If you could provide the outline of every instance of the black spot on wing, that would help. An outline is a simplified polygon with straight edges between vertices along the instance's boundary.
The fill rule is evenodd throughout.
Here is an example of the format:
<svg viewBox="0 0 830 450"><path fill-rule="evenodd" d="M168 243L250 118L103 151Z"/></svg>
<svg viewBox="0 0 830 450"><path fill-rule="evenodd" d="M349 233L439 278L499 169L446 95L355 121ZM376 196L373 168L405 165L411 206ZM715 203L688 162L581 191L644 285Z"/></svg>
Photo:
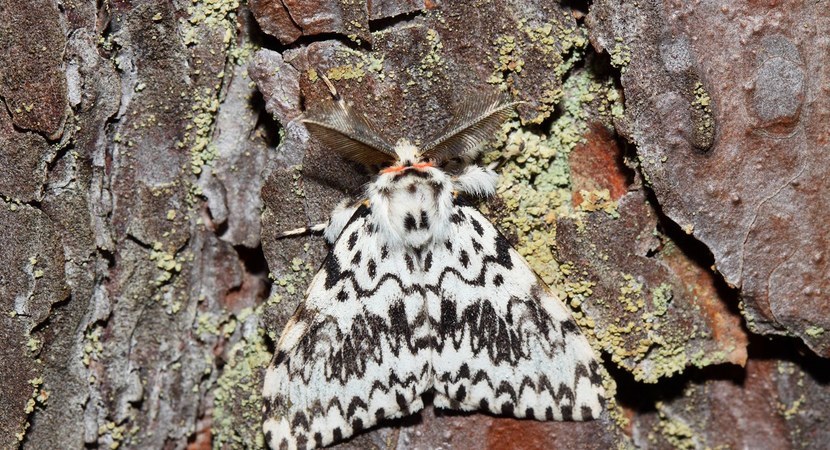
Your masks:
<svg viewBox="0 0 830 450"><path fill-rule="evenodd" d="M323 267L323 271L324 269L326 274L325 279L325 288L330 289L342 278L342 274L338 260L336 256L332 253L330 253L324 262Z"/></svg>
<svg viewBox="0 0 830 450"><path fill-rule="evenodd" d="M384 244L381 248L381 259L384 260L388 257L388 248L386 244Z"/></svg>
<svg viewBox="0 0 830 450"><path fill-rule="evenodd" d="M471 374L470 375L470 370L468 365L467 363L463 363L460 368L459 371L458 375L459 379L469 379Z"/></svg>
<svg viewBox="0 0 830 450"><path fill-rule="evenodd" d="M581 415L581 419L585 420L595 418L592 410L589 406L583 405L580 408Z"/></svg>
<svg viewBox="0 0 830 450"><path fill-rule="evenodd" d="M376 275L376 264L374 260L370 258L367 264L367 270L368 274L371 279L374 279Z"/></svg>
<svg viewBox="0 0 830 450"><path fill-rule="evenodd" d="M462 266L463 268L467 268L468 266L470 261L469 256L465 250L461 250L459 258L459 262Z"/></svg>
<svg viewBox="0 0 830 450"><path fill-rule="evenodd" d="M455 396L455 400L461 402L465 401L466 395L466 390L464 386L460 386L456 392Z"/></svg>
<svg viewBox="0 0 830 450"><path fill-rule="evenodd" d="M498 287L502 285L504 280L501 274L496 274L493 279L493 283L495 287Z"/></svg>
<svg viewBox="0 0 830 450"><path fill-rule="evenodd" d="M571 405L560 405L560 410L562 414L563 420L568 421L574 420L573 419L573 409Z"/></svg>
<svg viewBox="0 0 830 450"><path fill-rule="evenodd" d="M580 331L576 323L573 319L569 317L568 319L560 323L562 331L563 336L570 334L580 334Z"/></svg>
<svg viewBox="0 0 830 450"><path fill-rule="evenodd" d="M500 234L498 234L495 240L496 246L496 254L495 258L498 263L504 267L508 269L512 268L513 264L512 259L510 253L511 247L508 241Z"/></svg>
<svg viewBox="0 0 830 450"><path fill-rule="evenodd" d="M275 356L274 359L273 364L274 366L278 366L282 364L287 358L287 354L284 350L279 350Z"/></svg>
<svg viewBox="0 0 830 450"><path fill-rule="evenodd" d="M602 378L599 369L599 365L596 360L592 360L589 364L588 368L589 376L589 380L593 385L598 386L602 384Z"/></svg>
<svg viewBox="0 0 830 450"><path fill-rule="evenodd" d="M432 266L433 260L433 255L432 251L428 251L425 257L423 268L424 272L429 272Z"/></svg>
<svg viewBox="0 0 830 450"><path fill-rule="evenodd" d="M404 415L408 415L409 413L409 403L404 396L400 393L396 393L396 402L400 410Z"/></svg>
<svg viewBox="0 0 830 450"><path fill-rule="evenodd" d="M475 218L471 218L471 223L474 229L479 236L483 236L484 231L482 226Z"/></svg>
<svg viewBox="0 0 830 450"><path fill-rule="evenodd" d="M344 302L348 300L349 298L348 293L344 290L340 290L336 296L337 300L341 302Z"/></svg>
<svg viewBox="0 0 830 450"><path fill-rule="evenodd" d="M407 213L404 219L403 224L405 230L408 231L413 231L417 226L417 225L416 221L413 215L409 213Z"/></svg>
<svg viewBox="0 0 830 450"><path fill-rule="evenodd" d="M426 210L421 210L420 217L420 228L423 229L428 229L430 225L430 221Z"/></svg>
<svg viewBox="0 0 830 450"><path fill-rule="evenodd" d="M350 234L347 243L347 247L349 251L353 250L358 238L358 231L356 230Z"/></svg>
<svg viewBox="0 0 830 450"><path fill-rule="evenodd" d="M362 253L359 249L355 254L351 262L352 267L359 267L361 264L362 257Z"/></svg>

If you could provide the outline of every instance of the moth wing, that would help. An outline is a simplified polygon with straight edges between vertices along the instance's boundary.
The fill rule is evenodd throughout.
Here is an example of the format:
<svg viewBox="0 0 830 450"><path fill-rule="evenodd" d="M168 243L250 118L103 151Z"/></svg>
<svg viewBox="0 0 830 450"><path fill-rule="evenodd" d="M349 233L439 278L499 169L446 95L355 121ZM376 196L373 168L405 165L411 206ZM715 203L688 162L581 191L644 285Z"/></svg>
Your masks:
<svg viewBox="0 0 830 450"><path fill-rule="evenodd" d="M482 409L492 413L543 420L589 420L600 415L604 396L598 363L590 346L566 308L548 289L523 259L485 217L472 206L455 205L449 241L435 246L432 260L443 262L430 268L425 275L425 284L437 286L436 290L427 292L427 304L433 327L434 339L432 359L435 376L435 406L465 410Z"/></svg>
<svg viewBox="0 0 830 450"><path fill-rule="evenodd" d="M429 327L423 295L411 289L413 275L407 270L403 252L386 249L378 239L378 233L366 206L361 206L344 229L307 291L307 298L287 324L277 344L274 358L266 373L264 383L264 431L268 445L273 448L301 448L325 446L375 424L381 419L406 415L424 407L420 396L432 383Z"/></svg>

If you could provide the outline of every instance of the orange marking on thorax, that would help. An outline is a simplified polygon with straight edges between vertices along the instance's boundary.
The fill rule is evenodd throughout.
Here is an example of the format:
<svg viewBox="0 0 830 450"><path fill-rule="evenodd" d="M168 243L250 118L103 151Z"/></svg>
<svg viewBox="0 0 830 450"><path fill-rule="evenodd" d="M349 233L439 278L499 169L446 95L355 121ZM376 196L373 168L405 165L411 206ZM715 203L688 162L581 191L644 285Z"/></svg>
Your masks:
<svg viewBox="0 0 830 450"><path fill-rule="evenodd" d="M393 166L382 169L380 173L383 174L392 173L396 173L404 171L411 168L419 170L427 168L434 167L433 163L427 162L423 162L421 163L417 163L410 166Z"/></svg>
<svg viewBox="0 0 830 450"><path fill-rule="evenodd" d="M392 166L381 170L381 174L394 173L400 172L406 169L405 168L404 166Z"/></svg>

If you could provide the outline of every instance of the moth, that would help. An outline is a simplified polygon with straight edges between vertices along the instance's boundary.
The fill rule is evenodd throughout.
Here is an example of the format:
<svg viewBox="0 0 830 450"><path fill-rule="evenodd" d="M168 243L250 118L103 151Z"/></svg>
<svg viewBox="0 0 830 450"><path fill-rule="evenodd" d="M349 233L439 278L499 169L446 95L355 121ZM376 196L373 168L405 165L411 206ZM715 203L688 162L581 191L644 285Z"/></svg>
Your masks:
<svg viewBox="0 0 830 450"><path fill-rule="evenodd" d="M515 104L496 94L478 94L461 103L443 131L425 145L417 146L404 138L391 145L366 118L339 97L327 79L334 99L305 113L301 119L312 136L343 156L380 170L366 187L364 198L352 205L338 205L322 232L333 247L308 288L306 298L284 328L264 380L264 433L268 446L277 449L300 449L324 446L349 437L386 419L408 415L423 409L423 395L432 391L435 407L543 420L590 420L601 414L604 396L598 362L569 312L489 221L469 201L495 194L497 176L492 169L468 164L513 112Z"/></svg>

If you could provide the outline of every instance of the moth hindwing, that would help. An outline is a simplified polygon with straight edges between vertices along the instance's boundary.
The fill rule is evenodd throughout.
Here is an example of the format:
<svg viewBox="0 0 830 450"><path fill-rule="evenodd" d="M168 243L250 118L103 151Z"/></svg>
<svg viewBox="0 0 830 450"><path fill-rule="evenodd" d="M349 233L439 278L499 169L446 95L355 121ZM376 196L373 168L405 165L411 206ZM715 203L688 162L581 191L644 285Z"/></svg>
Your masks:
<svg viewBox="0 0 830 450"><path fill-rule="evenodd" d="M486 196L495 193L496 175L489 169L470 166L458 174L450 174L438 167L436 158L404 141L393 147L395 159L371 181L359 206L341 209L334 216L325 235L335 237L330 253L309 286L307 297L283 330L264 382L265 419L264 430L269 447L287 449L321 447L348 437L385 419L411 414L423 408L422 394L434 392L434 406L545 420L588 420L600 415L604 396L599 366L588 343L564 305L539 280L530 267L479 211L464 202L464 196ZM487 138L480 127L453 128L453 140L464 143L462 150ZM489 101L484 107L469 107L468 111L490 111L491 116L509 108Z"/></svg>

